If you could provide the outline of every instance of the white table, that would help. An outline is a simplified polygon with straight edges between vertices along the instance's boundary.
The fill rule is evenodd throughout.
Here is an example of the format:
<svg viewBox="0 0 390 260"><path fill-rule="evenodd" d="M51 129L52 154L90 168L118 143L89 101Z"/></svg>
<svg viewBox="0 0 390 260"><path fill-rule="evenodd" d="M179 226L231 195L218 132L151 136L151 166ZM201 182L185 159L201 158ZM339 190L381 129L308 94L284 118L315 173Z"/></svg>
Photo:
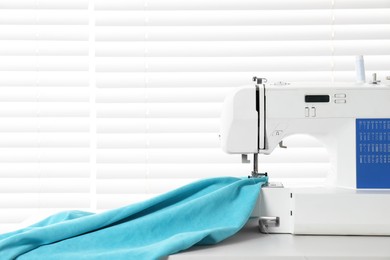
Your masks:
<svg viewBox="0 0 390 260"><path fill-rule="evenodd" d="M239 259L282 260L324 260L333 259L342 260L363 259L367 260L376 259L386 259L390 260L390 237L382 237L372 236L368 237L358 236L296 236L285 234L262 234L258 232L257 221L251 219L246 226L237 234L219 244L212 246L205 246L195 247L183 252L168 257L167 260L200 259Z"/></svg>

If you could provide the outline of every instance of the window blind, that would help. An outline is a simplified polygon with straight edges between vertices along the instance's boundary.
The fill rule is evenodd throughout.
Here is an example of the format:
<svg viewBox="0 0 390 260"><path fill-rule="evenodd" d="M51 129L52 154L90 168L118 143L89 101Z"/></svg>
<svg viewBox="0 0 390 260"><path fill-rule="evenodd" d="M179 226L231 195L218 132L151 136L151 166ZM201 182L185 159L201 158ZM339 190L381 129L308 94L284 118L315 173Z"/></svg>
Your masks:
<svg viewBox="0 0 390 260"><path fill-rule="evenodd" d="M241 156L224 154L219 147L218 135L221 106L226 94L241 85L250 84L253 76L266 77L269 81L306 82L354 81L354 55L365 55L367 75L375 71L382 80L388 74L390 66L390 2L386 0L359 1L345 0L275 0L271 1L243 0L131 0L66 0L0 0L0 224L0 230L9 230L35 215L66 209L75 209L99 211L145 199L198 179L216 176L247 176L251 170L251 164L241 164ZM315 140L307 136L294 136L285 141L289 149L278 149L270 156L260 156L260 170L268 172L272 180L290 183L322 182L329 168L327 151Z"/></svg>
<svg viewBox="0 0 390 260"><path fill-rule="evenodd" d="M90 183L90 126L89 117L90 113L89 90L89 21L88 2L83 0L49 1L17 1L0 1L0 224L0 231L10 230L23 221L43 211L58 211L72 208L89 209L91 204Z"/></svg>

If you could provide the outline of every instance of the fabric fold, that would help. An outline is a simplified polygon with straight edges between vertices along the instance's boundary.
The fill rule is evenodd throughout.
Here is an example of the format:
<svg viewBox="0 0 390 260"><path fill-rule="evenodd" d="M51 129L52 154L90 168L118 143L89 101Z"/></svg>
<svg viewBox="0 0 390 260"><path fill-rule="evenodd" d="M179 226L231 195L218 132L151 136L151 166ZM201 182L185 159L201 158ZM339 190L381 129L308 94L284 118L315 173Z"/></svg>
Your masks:
<svg viewBox="0 0 390 260"><path fill-rule="evenodd" d="M223 177L201 180L148 200L127 206L97 214L80 211L72 211L62 212L51 216L27 228L0 235L0 251L1 259L101 259L155 259L175 253L195 245L215 244L231 236L240 230L247 221L256 203L261 187L267 180L266 178L244 178Z"/></svg>

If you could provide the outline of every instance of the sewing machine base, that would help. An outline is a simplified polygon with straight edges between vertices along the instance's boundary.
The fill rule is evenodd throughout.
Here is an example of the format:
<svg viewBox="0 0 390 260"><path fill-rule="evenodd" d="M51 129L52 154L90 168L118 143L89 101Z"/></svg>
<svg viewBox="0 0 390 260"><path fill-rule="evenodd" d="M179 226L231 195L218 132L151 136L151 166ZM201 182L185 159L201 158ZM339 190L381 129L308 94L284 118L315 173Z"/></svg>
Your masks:
<svg viewBox="0 0 390 260"><path fill-rule="evenodd" d="M252 215L259 217L259 227L263 233L282 233L316 235L390 235L390 190L356 190L352 189L319 187L311 188L291 188L263 187L256 207Z"/></svg>

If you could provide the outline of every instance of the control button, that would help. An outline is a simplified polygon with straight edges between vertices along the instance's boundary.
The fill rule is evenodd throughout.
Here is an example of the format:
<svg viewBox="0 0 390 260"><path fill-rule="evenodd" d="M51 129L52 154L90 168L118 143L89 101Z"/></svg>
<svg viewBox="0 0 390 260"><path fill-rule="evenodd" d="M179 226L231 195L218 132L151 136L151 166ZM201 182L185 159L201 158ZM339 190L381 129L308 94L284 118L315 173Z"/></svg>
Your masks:
<svg viewBox="0 0 390 260"><path fill-rule="evenodd" d="M312 117L316 117L316 109L317 108L313 107L311 109L311 115Z"/></svg>
<svg viewBox="0 0 390 260"><path fill-rule="evenodd" d="M344 99L337 99L333 101L337 104L341 104L346 103L346 100Z"/></svg>
<svg viewBox="0 0 390 260"><path fill-rule="evenodd" d="M339 94L335 94L334 97L337 98L346 98L346 94L342 93L337 93Z"/></svg>
<svg viewBox="0 0 390 260"><path fill-rule="evenodd" d="M309 117L309 107L305 107L305 117Z"/></svg>

